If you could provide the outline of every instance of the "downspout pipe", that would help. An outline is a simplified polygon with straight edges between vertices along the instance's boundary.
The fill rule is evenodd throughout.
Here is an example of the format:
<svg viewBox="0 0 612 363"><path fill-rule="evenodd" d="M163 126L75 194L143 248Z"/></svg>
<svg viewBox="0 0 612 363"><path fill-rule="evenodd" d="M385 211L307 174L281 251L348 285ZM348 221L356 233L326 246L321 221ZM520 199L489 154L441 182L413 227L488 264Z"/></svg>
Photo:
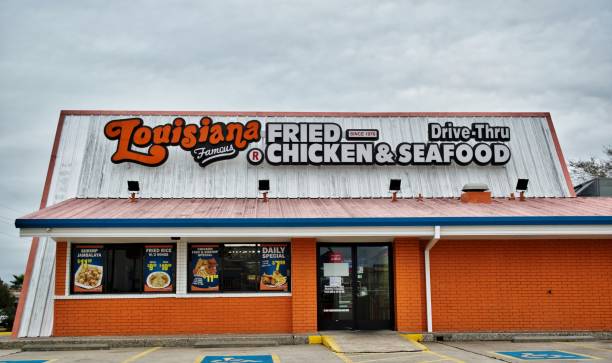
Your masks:
<svg viewBox="0 0 612 363"><path fill-rule="evenodd" d="M440 238L440 226L434 226L434 234L432 238L428 243L425 248L424 254L425 270L426 297L427 328L427 330L430 334L433 330L432 309L431 288L430 265L430 251L436 244Z"/></svg>

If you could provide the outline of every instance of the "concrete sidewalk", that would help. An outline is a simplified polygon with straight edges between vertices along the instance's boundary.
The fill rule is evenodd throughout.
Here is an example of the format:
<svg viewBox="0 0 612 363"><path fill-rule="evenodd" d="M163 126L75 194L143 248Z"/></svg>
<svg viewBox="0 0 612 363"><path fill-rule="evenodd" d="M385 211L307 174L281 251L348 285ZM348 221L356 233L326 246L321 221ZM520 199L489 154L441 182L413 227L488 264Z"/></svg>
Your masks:
<svg viewBox="0 0 612 363"><path fill-rule="evenodd" d="M385 330L386 331L326 331L322 336L324 345L328 346L333 352L350 354L355 353L386 353L409 352L418 352L424 349L420 346L414 345L412 342L400 336L397 332Z"/></svg>
<svg viewBox="0 0 612 363"><path fill-rule="evenodd" d="M17 349L38 350L37 347L48 350L70 350L70 345L76 348L95 349L128 348L133 347L187 347L208 348L243 347L274 346L304 344L308 344L308 335L277 334L271 335L254 334L250 335L212 334L208 335L168 336L131 336L93 337L50 337L13 339L9 337L0 340L0 349Z"/></svg>
<svg viewBox="0 0 612 363"><path fill-rule="evenodd" d="M399 352L415 352L421 350L423 346L409 341L394 331L327 331L318 333L294 335L290 334L245 334L241 335L227 334L194 335L178 336L128 336L66 337L21 338L15 339L9 336L0 336L0 350L49 350L102 349L145 347L167 347L206 348L281 346L307 344L310 337L315 337L328 336L335 345L332 351L351 353L364 352L380 353ZM585 341L587 336L591 336L598 340L612 339L612 332L575 332L555 333L547 332L545 333L445 333L423 334L422 341L443 343L447 342L492 341L515 341L529 342L530 337L532 342L543 341L550 342L566 340L568 335L574 336L574 341Z"/></svg>

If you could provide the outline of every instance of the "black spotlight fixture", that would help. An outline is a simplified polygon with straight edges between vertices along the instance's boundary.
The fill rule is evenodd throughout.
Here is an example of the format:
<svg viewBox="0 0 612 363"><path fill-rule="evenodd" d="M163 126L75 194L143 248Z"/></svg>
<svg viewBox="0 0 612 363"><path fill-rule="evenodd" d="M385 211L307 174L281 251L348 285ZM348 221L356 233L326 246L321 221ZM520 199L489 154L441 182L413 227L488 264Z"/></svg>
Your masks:
<svg viewBox="0 0 612 363"><path fill-rule="evenodd" d="M516 187L517 192L518 191L527 191L529 179L518 179Z"/></svg>
<svg viewBox="0 0 612 363"><path fill-rule="evenodd" d="M258 180L258 189L263 195L263 202L267 202L268 201L268 197L267 196L270 189L270 181L267 179L262 179Z"/></svg>
<svg viewBox="0 0 612 363"><path fill-rule="evenodd" d="M136 192L137 194L140 190L139 183L138 181L127 181L128 189L129 194L130 192L130 202L135 202L136 200Z"/></svg>
<svg viewBox="0 0 612 363"><path fill-rule="evenodd" d="M398 193L401 189L401 179L391 179L389 185L389 190L392 194L392 202L396 202L397 200L397 191Z"/></svg>
<svg viewBox="0 0 612 363"><path fill-rule="evenodd" d="M521 201L525 201L525 192L527 192L529 179L523 179L519 178L517 182L516 189L520 194L520 196L519 200Z"/></svg>
<svg viewBox="0 0 612 363"><path fill-rule="evenodd" d="M262 192L266 192L270 190L270 181L267 179L262 179L258 180L258 190Z"/></svg>

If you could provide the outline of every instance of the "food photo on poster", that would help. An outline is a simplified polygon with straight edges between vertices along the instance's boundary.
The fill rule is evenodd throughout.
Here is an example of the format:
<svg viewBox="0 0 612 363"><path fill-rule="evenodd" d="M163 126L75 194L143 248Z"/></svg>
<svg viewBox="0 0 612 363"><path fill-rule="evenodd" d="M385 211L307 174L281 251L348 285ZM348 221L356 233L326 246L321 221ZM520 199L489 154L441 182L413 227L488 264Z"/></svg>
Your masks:
<svg viewBox="0 0 612 363"><path fill-rule="evenodd" d="M220 259L219 254L219 245L190 245L190 261L191 281L190 288L192 292L211 291L219 291L219 263Z"/></svg>
<svg viewBox="0 0 612 363"><path fill-rule="evenodd" d="M260 277L260 291L288 291L288 281L287 268L288 264L287 257L287 244L272 244L268 245L264 244L261 247Z"/></svg>
<svg viewBox="0 0 612 363"><path fill-rule="evenodd" d="M173 279L175 266L174 261L174 245L145 245L144 276L144 292L170 292L174 291L174 284Z"/></svg>
<svg viewBox="0 0 612 363"><path fill-rule="evenodd" d="M73 279L73 291L76 293L84 293L103 292L103 287L104 257L102 245L78 245L74 247L75 252L73 262L73 267L72 271L75 271Z"/></svg>

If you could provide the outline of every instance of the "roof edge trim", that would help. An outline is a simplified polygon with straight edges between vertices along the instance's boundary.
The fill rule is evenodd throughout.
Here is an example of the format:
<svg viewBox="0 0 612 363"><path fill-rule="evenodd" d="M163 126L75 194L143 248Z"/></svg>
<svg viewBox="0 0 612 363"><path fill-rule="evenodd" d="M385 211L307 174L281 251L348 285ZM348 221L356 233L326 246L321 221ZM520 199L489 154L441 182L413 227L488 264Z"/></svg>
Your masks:
<svg viewBox="0 0 612 363"><path fill-rule="evenodd" d="M539 117L546 118L549 112L311 112L307 111L303 112L299 111L218 111L167 111L145 110L62 110L60 115L67 116L74 116L93 115L97 116L128 115L163 116L255 116L261 117L266 116L319 117Z"/></svg>
<svg viewBox="0 0 612 363"><path fill-rule="evenodd" d="M418 217L380 218L228 218L162 219L158 218L146 219L17 219L14 224L18 228L87 228L146 227L152 228L171 227L307 227L336 227L359 226L431 226L435 225L448 226L481 226L504 225L612 225L612 215L610 216L532 216L510 217Z"/></svg>

